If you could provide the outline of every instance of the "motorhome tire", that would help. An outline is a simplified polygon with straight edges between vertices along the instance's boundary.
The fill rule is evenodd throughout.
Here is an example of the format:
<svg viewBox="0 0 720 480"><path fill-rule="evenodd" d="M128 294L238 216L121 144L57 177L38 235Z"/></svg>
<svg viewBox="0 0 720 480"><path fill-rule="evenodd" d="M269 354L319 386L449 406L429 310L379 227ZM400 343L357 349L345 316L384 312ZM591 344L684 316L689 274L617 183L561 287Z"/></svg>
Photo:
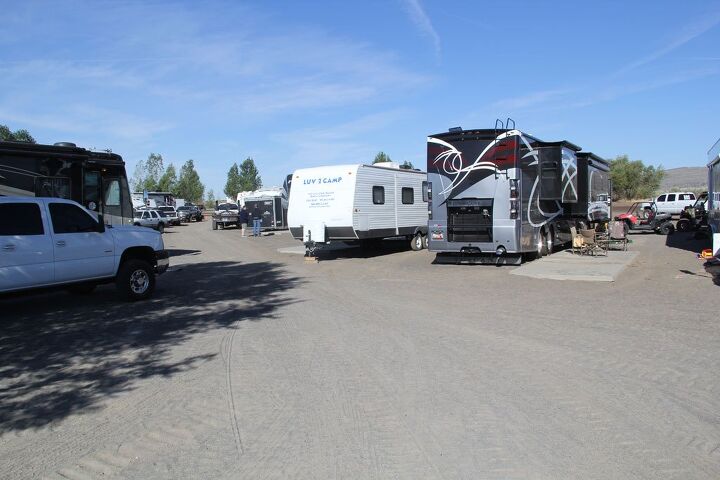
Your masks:
<svg viewBox="0 0 720 480"><path fill-rule="evenodd" d="M410 244L413 251L418 251L422 250L423 246L423 244L422 235L419 233L412 237Z"/></svg>
<svg viewBox="0 0 720 480"><path fill-rule="evenodd" d="M549 233L546 238L546 245L547 255L549 255L553 253L556 245L556 237L554 228L551 228Z"/></svg>
<svg viewBox="0 0 720 480"><path fill-rule="evenodd" d="M548 236L547 232L543 229L540 233L539 242L539 247L538 258L549 254L548 247L549 243Z"/></svg>

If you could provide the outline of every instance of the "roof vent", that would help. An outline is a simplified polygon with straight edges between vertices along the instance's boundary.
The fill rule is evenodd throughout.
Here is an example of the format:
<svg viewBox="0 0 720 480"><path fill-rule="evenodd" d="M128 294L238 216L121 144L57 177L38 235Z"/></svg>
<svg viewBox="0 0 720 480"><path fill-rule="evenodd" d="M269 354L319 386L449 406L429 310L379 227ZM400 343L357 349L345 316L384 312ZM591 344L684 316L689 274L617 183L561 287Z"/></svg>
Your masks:
<svg viewBox="0 0 720 480"><path fill-rule="evenodd" d="M460 126L456 127L452 127L447 130L451 133L457 133L462 132L462 127L458 127Z"/></svg>
<svg viewBox="0 0 720 480"><path fill-rule="evenodd" d="M56 142L55 144L54 142L54 146L63 147L76 147L76 144L71 142Z"/></svg>

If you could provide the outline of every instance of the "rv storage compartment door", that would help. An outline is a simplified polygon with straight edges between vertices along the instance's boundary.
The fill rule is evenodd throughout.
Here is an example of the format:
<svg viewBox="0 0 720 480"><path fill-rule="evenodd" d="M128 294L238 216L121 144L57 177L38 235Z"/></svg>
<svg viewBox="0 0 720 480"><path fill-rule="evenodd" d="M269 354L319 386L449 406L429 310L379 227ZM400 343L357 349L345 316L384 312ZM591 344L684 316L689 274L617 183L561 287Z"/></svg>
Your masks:
<svg viewBox="0 0 720 480"><path fill-rule="evenodd" d="M561 148L553 146L551 147L539 147L539 168L538 172L539 178L540 200L547 201L560 201L562 196L561 184L562 174Z"/></svg>
<svg viewBox="0 0 720 480"><path fill-rule="evenodd" d="M493 199L456 199L448 201L448 240L451 242L492 242L493 238Z"/></svg>

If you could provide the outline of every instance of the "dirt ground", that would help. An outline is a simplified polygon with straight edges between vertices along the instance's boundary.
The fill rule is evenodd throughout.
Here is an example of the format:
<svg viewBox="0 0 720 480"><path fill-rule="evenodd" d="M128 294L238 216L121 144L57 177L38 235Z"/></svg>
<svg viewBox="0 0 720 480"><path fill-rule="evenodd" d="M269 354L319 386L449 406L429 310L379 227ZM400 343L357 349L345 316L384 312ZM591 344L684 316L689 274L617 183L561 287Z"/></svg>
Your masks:
<svg viewBox="0 0 720 480"><path fill-rule="evenodd" d="M614 283L566 282L510 276L511 267L434 265L430 252L411 252L404 242L387 242L377 250L336 252L317 264L305 263L302 256L278 253L277 248L298 245L285 231L260 238L241 238L237 230L211 231L209 221L169 229L163 236L172 254L170 271L159 278L156 294L150 301L132 304L117 301L112 286L103 286L87 297L55 292L0 299L0 477L10 479L61 478L176 479L180 478L525 479L720 479L720 288L709 279L694 255L704 244L688 235L633 234L630 248L641 253Z"/></svg>

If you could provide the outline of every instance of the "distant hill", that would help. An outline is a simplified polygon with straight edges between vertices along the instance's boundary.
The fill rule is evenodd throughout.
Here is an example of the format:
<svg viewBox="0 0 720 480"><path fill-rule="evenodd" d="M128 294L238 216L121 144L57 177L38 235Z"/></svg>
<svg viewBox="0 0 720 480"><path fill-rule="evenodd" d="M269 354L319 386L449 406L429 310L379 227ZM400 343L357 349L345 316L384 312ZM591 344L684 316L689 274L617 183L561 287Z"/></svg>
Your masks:
<svg viewBox="0 0 720 480"><path fill-rule="evenodd" d="M708 171L706 167L682 167L665 170L665 175L660 188L661 192L676 190L707 190Z"/></svg>

